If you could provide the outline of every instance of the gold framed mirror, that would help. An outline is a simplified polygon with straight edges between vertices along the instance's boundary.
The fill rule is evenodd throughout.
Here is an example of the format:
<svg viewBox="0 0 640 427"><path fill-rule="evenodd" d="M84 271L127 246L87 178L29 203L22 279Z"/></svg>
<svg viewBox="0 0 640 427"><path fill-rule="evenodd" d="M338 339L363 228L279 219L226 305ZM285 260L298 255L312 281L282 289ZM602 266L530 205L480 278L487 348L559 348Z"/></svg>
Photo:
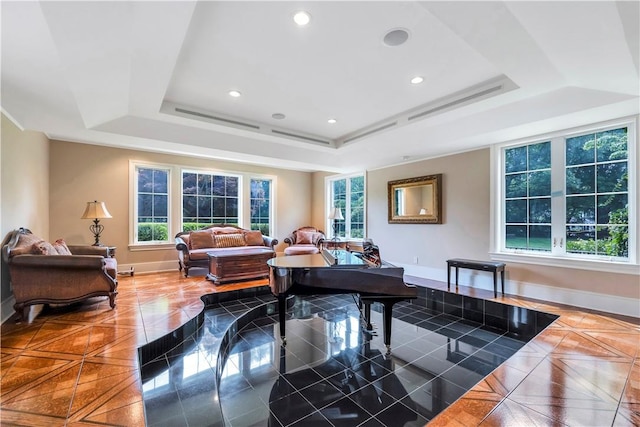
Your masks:
<svg viewBox="0 0 640 427"><path fill-rule="evenodd" d="M442 224L442 174L431 175L413 178L397 180L388 182L388 222L395 224Z"/></svg>

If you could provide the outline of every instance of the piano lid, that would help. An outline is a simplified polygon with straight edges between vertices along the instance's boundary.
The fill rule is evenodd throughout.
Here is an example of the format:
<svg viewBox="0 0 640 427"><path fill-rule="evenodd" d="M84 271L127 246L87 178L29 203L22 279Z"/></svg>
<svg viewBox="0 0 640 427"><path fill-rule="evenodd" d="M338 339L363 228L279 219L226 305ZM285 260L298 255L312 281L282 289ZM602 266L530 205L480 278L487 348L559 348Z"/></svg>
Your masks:
<svg viewBox="0 0 640 427"><path fill-rule="evenodd" d="M275 257L268 260L267 264L272 267L293 269L298 268L317 268L321 267L346 268L365 268L371 265L361 258L361 254L342 250L324 250L319 254L309 254Z"/></svg>

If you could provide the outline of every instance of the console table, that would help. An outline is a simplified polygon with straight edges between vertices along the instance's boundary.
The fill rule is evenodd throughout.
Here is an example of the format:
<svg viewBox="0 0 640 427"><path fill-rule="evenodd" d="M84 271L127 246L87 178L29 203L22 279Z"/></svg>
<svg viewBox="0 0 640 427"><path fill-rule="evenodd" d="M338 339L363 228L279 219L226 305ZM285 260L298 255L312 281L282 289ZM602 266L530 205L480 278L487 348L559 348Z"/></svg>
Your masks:
<svg viewBox="0 0 640 427"><path fill-rule="evenodd" d="M498 271L501 275L501 283L502 293L504 296L504 281L505 283L504 275L506 263L500 262L483 261L464 259L456 259L447 259L447 278L448 290L450 290L450 277L451 267L455 267L455 277L456 291L458 288L458 274L459 268L463 268L484 271L488 271L493 273L494 297L497 297L497 277Z"/></svg>

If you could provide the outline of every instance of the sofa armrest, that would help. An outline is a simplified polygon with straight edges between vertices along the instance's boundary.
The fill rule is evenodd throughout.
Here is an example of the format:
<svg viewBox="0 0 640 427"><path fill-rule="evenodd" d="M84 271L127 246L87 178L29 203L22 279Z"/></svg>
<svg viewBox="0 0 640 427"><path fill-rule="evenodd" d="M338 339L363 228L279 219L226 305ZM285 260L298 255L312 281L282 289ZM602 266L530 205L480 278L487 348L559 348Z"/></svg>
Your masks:
<svg viewBox="0 0 640 427"><path fill-rule="evenodd" d="M264 245L273 249L275 249L275 246L280 242L275 238L270 237L268 236L264 236L263 234L263 239Z"/></svg>
<svg viewBox="0 0 640 427"><path fill-rule="evenodd" d="M291 234L284 238L284 243L291 245L295 244L295 235L293 234Z"/></svg>
<svg viewBox="0 0 640 427"><path fill-rule="evenodd" d="M10 264L16 267L31 268L41 268L45 267L52 268L79 269L104 269L106 263L104 257L97 255L42 255L23 254L11 257Z"/></svg>
<svg viewBox="0 0 640 427"><path fill-rule="evenodd" d="M177 236L175 238L176 249L188 255L189 249L187 244L181 237Z"/></svg>
<svg viewBox="0 0 640 427"><path fill-rule="evenodd" d="M72 255L98 255L104 257L110 257L109 248L106 246L100 246L78 245L67 245Z"/></svg>
<svg viewBox="0 0 640 427"><path fill-rule="evenodd" d="M189 248L187 243L180 235L176 235L175 240L176 245L176 249L178 252L178 257L180 268L180 270L187 265L185 263L190 260L190 253Z"/></svg>

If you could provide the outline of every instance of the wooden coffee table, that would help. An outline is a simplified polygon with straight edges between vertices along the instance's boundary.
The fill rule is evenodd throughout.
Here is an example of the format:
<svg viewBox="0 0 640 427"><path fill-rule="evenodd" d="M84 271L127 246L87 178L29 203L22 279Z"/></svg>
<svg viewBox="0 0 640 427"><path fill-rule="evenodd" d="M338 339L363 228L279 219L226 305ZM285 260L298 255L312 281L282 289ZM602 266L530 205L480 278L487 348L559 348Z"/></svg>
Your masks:
<svg viewBox="0 0 640 427"><path fill-rule="evenodd" d="M271 248L252 247L250 248L241 248L222 251L213 251L207 253L209 261L209 272L206 279L213 281L216 285L221 283L259 278L268 277L270 269L266 262L277 255Z"/></svg>

